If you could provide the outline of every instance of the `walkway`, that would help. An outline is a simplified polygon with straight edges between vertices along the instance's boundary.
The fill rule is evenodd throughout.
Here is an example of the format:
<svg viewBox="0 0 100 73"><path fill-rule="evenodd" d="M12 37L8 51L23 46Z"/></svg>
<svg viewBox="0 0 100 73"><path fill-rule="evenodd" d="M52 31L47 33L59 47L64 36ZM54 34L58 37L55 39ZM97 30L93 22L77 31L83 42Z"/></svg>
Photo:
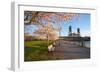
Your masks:
<svg viewBox="0 0 100 73"><path fill-rule="evenodd" d="M55 50L52 55L58 59L77 59L90 58L90 48L81 47L70 42L62 40L60 40L60 47L59 45L59 41L56 42L56 45Z"/></svg>

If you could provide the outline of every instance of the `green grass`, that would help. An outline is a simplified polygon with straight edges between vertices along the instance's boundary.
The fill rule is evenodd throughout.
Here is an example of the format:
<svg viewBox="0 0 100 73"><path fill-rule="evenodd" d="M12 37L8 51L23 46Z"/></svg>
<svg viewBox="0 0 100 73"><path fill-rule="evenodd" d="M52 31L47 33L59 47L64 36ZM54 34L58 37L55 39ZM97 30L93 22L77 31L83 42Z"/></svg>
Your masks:
<svg viewBox="0 0 100 73"><path fill-rule="evenodd" d="M53 57L48 56L48 51L47 46L53 43L53 41L49 41L48 45L47 42L48 41L39 40L37 41L25 41L24 46L24 60L27 61L34 61L47 60L51 59Z"/></svg>

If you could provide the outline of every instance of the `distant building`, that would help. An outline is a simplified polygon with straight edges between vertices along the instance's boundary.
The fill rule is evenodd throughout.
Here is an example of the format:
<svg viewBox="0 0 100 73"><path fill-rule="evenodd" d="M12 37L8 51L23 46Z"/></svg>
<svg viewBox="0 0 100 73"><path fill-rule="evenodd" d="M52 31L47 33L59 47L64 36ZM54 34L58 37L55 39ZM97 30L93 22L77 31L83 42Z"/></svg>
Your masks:
<svg viewBox="0 0 100 73"><path fill-rule="evenodd" d="M67 36L72 37L79 37L80 35L76 33L71 33Z"/></svg>
<svg viewBox="0 0 100 73"><path fill-rule="evenodd" d="M73 33L72 31L72 27L70 25L69 28L69 32L68 37L80 37L80 28L77 28L77 33Z"/></svg>

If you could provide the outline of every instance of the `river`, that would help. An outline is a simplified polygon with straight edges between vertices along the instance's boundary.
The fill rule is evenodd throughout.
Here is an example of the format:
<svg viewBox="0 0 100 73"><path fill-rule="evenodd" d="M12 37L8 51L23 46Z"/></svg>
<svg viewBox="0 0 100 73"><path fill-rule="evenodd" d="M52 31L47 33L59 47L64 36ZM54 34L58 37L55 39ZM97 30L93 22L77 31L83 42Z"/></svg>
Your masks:
<svg viewBox="0 0 100 73"><path fill-rule="evenodd" d="M85 41L84 44L84 46L90 48L90 41Z"/></svg>

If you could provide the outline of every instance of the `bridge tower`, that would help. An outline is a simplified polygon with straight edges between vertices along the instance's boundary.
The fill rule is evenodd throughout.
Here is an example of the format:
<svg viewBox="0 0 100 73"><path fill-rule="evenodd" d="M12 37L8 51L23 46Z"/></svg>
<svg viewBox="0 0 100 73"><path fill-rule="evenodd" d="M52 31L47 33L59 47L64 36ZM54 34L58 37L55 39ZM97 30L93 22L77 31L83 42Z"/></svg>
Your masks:
<svg viewBox="0 0 100 73"><path fill-rule="evenodd" d="M69 26L69 36L72 32L72 26Z"/></svg>
<svg viewBox="0 0 100 73"><path fill-rule="evenodd" d="M80 37L80 28L77 28L77 33Z"/></svg>

